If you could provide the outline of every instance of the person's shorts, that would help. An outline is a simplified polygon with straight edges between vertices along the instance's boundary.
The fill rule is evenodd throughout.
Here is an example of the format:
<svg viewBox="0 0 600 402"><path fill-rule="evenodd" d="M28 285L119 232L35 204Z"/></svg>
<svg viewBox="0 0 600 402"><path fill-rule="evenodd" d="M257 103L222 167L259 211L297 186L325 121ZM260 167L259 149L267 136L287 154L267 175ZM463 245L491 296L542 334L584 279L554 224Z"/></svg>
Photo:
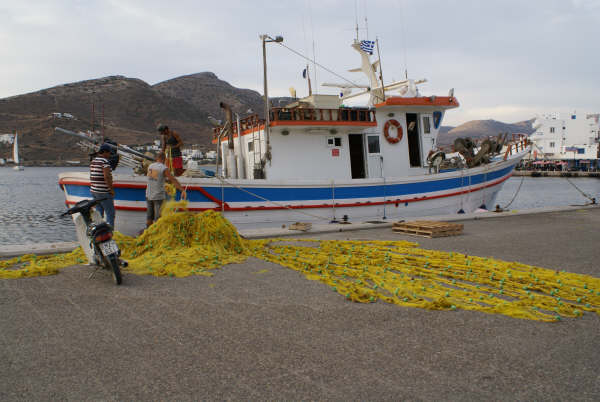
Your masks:
<svg viewBox="0 0 600 402"><path fill-rule="evenodd" d="M172 166L173 168L177 168L182 169L183 167L182 157L173 157L172 160Z"/></svg>
<svg viewBox="0 0 600 402"><path fill-rule="evenodd" d="M163 204L164 200L147 200L147 220L150 221L157 221L160 216L162 204Z"/></svg>

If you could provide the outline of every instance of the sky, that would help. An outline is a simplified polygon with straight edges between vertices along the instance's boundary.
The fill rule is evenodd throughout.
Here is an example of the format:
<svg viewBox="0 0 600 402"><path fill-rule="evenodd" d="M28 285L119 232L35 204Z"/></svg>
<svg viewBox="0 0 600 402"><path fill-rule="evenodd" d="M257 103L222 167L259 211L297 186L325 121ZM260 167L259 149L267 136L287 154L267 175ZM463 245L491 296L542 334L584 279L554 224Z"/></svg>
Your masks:
<svg viewBox="0 0 600 402"><path fill-rule="evenodd" d="M350 47L359 25L359 39L378 39L385 84L405 77L416 79L425 78L429 81L419 86L421 94L445 96L452 87L461 107L446 114L444 124L456 126L470 120L491 119L512 123L528 119L545 112L600 112L600 0L374 0L184 1L82 0L24 1L0 0L0 98L23 94L66 83L114 75L123 75L153 84L183 75L209 71L236 87L253 89L263 94L263 75L261 34L282 35L286 46L353 82L367 84L366 76L346 71L360 65L360 58ZM289 96L289 88L294 86L299 97L307 95L307 84L301 74L308 61L276 43L268 43L266 48L270 96ZM338 90L319 86L324 82L345 82L310 62L313 87L318 93L336 94Z"/></svg>

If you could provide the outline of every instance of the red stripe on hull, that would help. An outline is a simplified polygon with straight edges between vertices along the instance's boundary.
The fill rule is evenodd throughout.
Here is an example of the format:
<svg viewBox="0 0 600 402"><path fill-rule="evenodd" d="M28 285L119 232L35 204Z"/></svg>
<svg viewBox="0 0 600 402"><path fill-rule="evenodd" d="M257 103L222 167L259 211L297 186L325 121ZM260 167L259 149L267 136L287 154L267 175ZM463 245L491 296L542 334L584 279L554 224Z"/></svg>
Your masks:
<svg viewBox="0 0 600 402"><path fill-rule="evenodd" d="M476 188L438 195L406 199L400 199L375 202L362 202L341 204L339 203L334 204L335 208L368 206L374 206L392 204L409 203L449 197L470 193L482 190L486 188L492 187L505 181L512 176L512 172L506 176L506 177ZM223 207L207 208L189 208L190 211L197 211L214 210L219 211L222 209L226 211L281 210L288 209L304 209L331 208L333 204L307 205L298 205L263 207L240 207L242 208L230 207L226 202ZM141 211L145 211L147 208L141 207L120 206L116 205L115 208L118 210ZM65 182L62 184L67 184L86 185L81 182ZM66 201L66 204L75 204L77 201ZM210 200L221 205L220 200ZM197 188L205 191L201 186ZM191 189L197 189L193 187L187 187Z"/></svg>

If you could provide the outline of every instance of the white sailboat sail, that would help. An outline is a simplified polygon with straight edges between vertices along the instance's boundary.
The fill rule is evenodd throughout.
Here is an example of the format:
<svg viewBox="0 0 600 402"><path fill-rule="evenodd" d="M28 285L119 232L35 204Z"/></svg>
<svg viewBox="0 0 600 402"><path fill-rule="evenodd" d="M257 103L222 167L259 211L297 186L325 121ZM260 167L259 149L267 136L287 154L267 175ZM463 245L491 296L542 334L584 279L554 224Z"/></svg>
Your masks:
<svg viewBox="0 0 600 402"><path fill-rule="evenodd" d="M13 169L20 171L25 169L21 166L20 167L20 162L18 150L18 135L19 134L15 133L13 148L13 160L15 164L15 165Z"/></svg>
<svg viewBox="0 0 600 402"><path fill-rule="evenodd" d="M17 167L20 163L18 152L18 135L19 134L15 133L13 148L13 160L16 166L17 164Z"/></svg>

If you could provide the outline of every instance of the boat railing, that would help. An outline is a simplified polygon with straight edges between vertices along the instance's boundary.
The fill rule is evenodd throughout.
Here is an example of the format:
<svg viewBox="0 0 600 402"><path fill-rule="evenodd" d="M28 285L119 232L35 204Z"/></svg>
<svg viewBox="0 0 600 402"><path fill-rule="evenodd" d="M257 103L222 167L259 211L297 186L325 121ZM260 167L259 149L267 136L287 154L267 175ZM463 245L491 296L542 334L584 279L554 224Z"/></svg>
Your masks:
<svg viewBox="0 0 600 402"><path fill-rule="evenodd" d="M283 123L288 121L311 122L317 124L320 122L355 122L376 123L375 111L368 108L342 108L332 109L310 108L292 108L278 107L270 109L270 121ZM240 129L242 133L247 131L260 129L266 121L255 114L250 116L240 119ZM238 126L234 120L232 127L234 135L238 135ZM222 127L217 127L213 129L213 136L216 138Z"/></svg>
<svg viewBox="0 0 600 402"><path fill-rule="evenodd" d="M376 122L374 110L367 108L342 108L332 109L310 108L291 108L280 107L271 109L270 120L274 122L296 121L313 122Z"/></svg>
<svg viewBox="0 0 600 402"><path fill-rule="evenodd" d="M512 138L511 141L507 143L504 158L505 161L508 157L514 153L522 152L524 150L529 146L530 142L528 136L525 134L512 134Z"/></svg>
<svg viewBox="0 0 600 402"><path fill-rule="evenodd" d="M254 114L241 119L239 124L241 132L243 133L248 130L256 130L260 128L260 127L264 125L264 119L259 118L258 114ZM216 139L223 126L219 126L214 128L213 129L213 138ZM234 136L238 134L238 126L236 121L233 121L232 128Z"/></svg>

